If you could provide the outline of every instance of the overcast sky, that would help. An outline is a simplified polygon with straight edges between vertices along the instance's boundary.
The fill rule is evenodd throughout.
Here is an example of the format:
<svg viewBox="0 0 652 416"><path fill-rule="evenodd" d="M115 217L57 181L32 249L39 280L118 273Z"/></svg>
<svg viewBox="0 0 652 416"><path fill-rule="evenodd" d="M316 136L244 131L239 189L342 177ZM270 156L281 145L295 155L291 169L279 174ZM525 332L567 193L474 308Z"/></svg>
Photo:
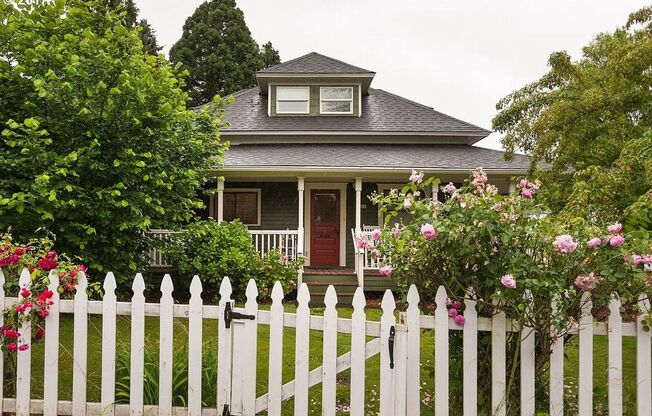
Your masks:
<svg viewBox="0 0 652 416"><path fill-rule="evenodd" d="M284 61L315 51L376 72L372 87L380 88L433 107L437 110L489 129L497 101L514 90L536 79L546 71L547 59L551 52L565 49L575 58L580 56L582 46L586 44L598 33L612 30L625 23L630 12L637 10L650 2L634 0L406 0L237 0L254 38L260 44L271 41ZM153 25L166 54L181 35L184 22L204 0L135 0L143 16ZM478 145L500 149L500 134L494 133Z"/></svg>

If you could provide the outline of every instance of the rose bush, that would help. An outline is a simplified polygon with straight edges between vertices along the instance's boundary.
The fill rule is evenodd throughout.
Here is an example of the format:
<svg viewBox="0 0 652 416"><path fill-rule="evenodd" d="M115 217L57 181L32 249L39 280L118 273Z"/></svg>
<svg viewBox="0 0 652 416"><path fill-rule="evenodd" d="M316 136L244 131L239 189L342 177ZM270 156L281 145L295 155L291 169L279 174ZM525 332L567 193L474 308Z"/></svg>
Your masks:
<svg viewBox="0 0 652 416"><path fill-rule="evenodd" d="M469 297L477 301L479 313L487 317L501 311L518 324L533 327L537 332L537 372L542 375L554 337L549 336L551 328L555 328L558 336L564 336L576 328L584 292L590 291L595 310L604 312L612 294L617 293L627 311L633 311L639 294L650 294L652 255L650 233L624 233L621 224L592 225L582 218L560 217L548 214L549 210L536 201L540 183L521 179L512 195L499 195L497 188L489 183L486 173L478 168L459 190L452 183L441 188L447 199L442 203L427 197L416 198L440 180L412 174L410 183L385 195L375 195L372 199L383 208L386 220L376 250L376 255L384 259L379 273L393 278L405 294L411 284L416 284L423 300L432 301L439 286L444 286L450 298L458 307L449 308L449 316L456 318L463 315L460 300ZM515 384L517 356L512 356L510 386ZM511 353L516 353L518 341L517 336L508 342ZM551 308L554 299L559 310L554 314ZM463 319L459 318L458 324L463 325Z"/></svg>
<svg viewBox="0 0 652 416"><path fill-rule="evenodd" d="M4 318L4 324L0 329L0 339L3 346L9 351L25 351L30 347L20 332L21 325L27 320L31 320L32 326L31 339L36 342L42 339L45 334L45 326L44 321L48 317L50 308L53 304L54 292L48 288L50 281L50 276L57 276L59 280L58 293L63 297L74 295L78 278L81 273L87 273L86 266L73 259L52 250L53 241L47 238L37 239L24 244L15 243L9 234L0 235L0 268L4 276L7 295L12 296L20 295L19 300L13 307L6 308L2 311ZM23 288L19 287L19 279L24 268L30 272L30 283Z"/></svg>

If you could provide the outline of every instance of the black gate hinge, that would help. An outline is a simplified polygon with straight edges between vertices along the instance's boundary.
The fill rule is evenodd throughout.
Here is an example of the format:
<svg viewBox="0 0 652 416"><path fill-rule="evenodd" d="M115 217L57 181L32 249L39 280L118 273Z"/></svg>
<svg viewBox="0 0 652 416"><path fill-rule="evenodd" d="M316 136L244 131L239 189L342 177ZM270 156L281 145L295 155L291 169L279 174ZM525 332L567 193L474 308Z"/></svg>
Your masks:
<svg viewBox="0 0 652 416"><path fill-rule="evenodd" d="M240 319L255 320L257 316L253 315L249 315L236 312L233 311L232 307L230 302L227 302L225 306L224 315L225 328L230 328L232 320L236 319Z"/></svg>
<svg viewBox="0 0 652 416"><path fill-rule="evenodd" d="M222 416L231 416L230 410L229 409L229 405L227 404L225 404L223 410Z"/></svg>

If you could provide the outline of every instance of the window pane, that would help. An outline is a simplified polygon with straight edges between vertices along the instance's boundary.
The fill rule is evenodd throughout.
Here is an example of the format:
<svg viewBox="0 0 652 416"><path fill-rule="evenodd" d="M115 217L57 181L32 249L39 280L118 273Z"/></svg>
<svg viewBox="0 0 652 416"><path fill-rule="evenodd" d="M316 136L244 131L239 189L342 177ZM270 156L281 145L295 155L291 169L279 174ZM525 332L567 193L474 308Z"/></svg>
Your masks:
<svg viewBox="0 0 652 416"><path fill-rule="evenodd" d="M283 87L279 86L277 89L277 100L309 100L309 87Z"/></svg>
<svg viewBox="0 0 652 416"><path fill-rule="evenodd" d="M245 224L257 224L257 193L236 193L236 213L238 218Z"/></svg>
<svg viewBox="0 0 652 416"><path fill-rule="evenodd" d="M312 203L314 207L313 213L314 216L313 221L320 223L332 223L337 221L337 193L317 193L313 194L313 199Z"/></svg>
<svg viewBox="0 0 652 416"><path fill-rule="evenodd" d="M309 105L308 101L278 101L277 113L308 113Z"/></svg>
<svg viewBox="0 0 652 416"><path fill-rule="evenodd" d="M258 192L232 192L224 191L224 220L227 221L239 220L244 224L249 225L258 223Z"/></svg>
<svg viewBox="0 0 652 416"><path fill-rule="evenodd" d="M349 101L333 101L329 102L321 102L321 111L324 113L350 113L352 108L352 103Z"/></svg>
<svg viewBox="0 0 652 416"><path fill-rule="evenodd" d="M325 87L321 89L321 99L352 99L353 91L353 87Z"/></svg>

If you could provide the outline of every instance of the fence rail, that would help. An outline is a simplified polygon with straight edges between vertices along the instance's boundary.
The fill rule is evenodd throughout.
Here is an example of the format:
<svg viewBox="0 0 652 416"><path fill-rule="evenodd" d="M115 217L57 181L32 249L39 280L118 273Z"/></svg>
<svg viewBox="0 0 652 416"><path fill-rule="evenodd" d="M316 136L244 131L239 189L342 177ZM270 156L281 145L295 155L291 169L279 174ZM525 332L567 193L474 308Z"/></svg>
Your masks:
<svg viewBox="0 0 652 416"><path fill-rule="evenodd" d="M271 251L279 251L285 260L295 260L298 256L298 230L249 230L254 245L257 252L262 256ZM161 250L157 248L153 248L149 251L150 267L157 268L168 268L172 265ZM167 240L173 235L182 232L162 229L152 229L147 232L152 238L160 240Z"/></svg>
<svg viewBox="0 0 652 416"><path fill-rule="evenodd" d="M478 317L474 300L465 300L465 324L461 326L448 316L446 307L437 308L434 315L423 315L419 308L419 292L413 285L408 292L407 307L397 323L395 298L389 290L384 293L380 322L367 320L365 295L359 287L353 299L353 313L350 319L338 317L337 294L331 285L324 296L325 309L322 316L310 314L310 292L304 283L298 288L296 312L285 312L281 285L277 281L271 293L272 303L269 310L259 310L257 300L258 290L253 280L247 285L245 307L235 308L229 279L225 277L220 286L220 302L216 305L203 304L201 280L195 275L190 286L191 297L188 304L175 304L172 295L173 287L169 274L161 281L161 303L145 303L143 275L136 275L132 287L134 293L131 302L117 302L115 294L116 280L110 272L104 280L105 295L102 301L88 300L86 293L86 276L80 274L74 300L56 300L46 320L44 396L42 400L31 399L32 349L18 353L16 397L0 398L1 411L27 416L30 412L48 415L142 415L147 414L174 415L252 415L265 411L270 415L280 415L283 402L294 397L294 415L307 415L312 408L308 397L309 387L322 383L321 414L335 415L337 400L337 374L350 368L350 415L361 416L369 413L369 401L365 400L366 360L380 354L379 415L384 416L420 415L422 376L421 345L424 331L434 330L434 403L436 416L449 415L449 333L461 330L463 339L463 367L461 376L464 382L464 415L478 415L478 333L491 333L491 378L480 382L491 385L493 415L506 415L506 338L508 333L521 333L520 414L535 414L535 334L531 328L520 327L500 313L491 317ZM619 299L614 296L609 305L610 315L607 322L595 322L592 316L590 298L587 293L583 300L582 319L573 333L579 333L579 416L593 413L593 338L597 335L608 336L608 403L610 415L622 414L624 406L637 407L639 415L649 415L652 404L651 332L643 330L643 320L650 306L647 297L640 296L640 313L635 322L622 322ZM172 406L173 320L176 316L188 319L188 407ZM202 408L202 343L206 338L202 332L204 319L218 321L217 406L210 409ZM159 397L157 406L143 404L143 380L146 316L159 316ZM130 404L115 403L116 318L121 315L130 316ZM71 402L58 399L59 333L60 314L74 315L73 392ZM102 315L101 403L87 402L87 381L88 315ZM564 415L564 340L561 336L554 345L550 360L549 411L551 415ZM636 338L636 404L622 404L623 373L622 336ZM268 392L257 397L258 328L261 324L269 327ZM283 338L287 327L294 328L294 379L283 384ZM322 364L317 368L310 370L310 343L314 336L310 331L320 331L322 340ZM350 335L350 350L338 351L338 334ZM12 306L21 299L7 296L0 289L0 306ZM436 305L446 305L447 292L440 286L435 299ZM30 287L30 273L24 270L19 281L19 287ZM51 288L56 293L58 282L56 272L51 272ZM21 331L24 337L31 333L30 322L24 322ZM0 269L0 287L4 286L4 276Z"/></svg>

